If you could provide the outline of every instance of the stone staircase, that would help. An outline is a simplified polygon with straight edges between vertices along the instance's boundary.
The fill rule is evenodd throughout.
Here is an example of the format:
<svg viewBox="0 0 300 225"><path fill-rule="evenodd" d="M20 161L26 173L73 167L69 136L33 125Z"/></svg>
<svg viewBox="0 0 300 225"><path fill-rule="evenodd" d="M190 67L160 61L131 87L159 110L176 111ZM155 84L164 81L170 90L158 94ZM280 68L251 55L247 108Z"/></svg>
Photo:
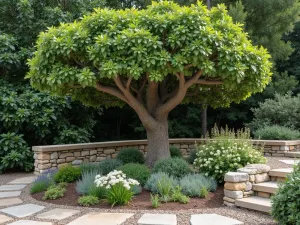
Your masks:
<svg viewBox="0 0 300 225"><path fill-rule="evenodd" d="M278 183L284 181L287 175L288 174L292 172L292 168L283 168L281 169L273 169L268 172L269 177L269 181L258 183L252 185L253 196L248 197L235 200L235 204L236 206L249 209L263 212L268 213L271 211L271 199L270 199L273 194L275 194L278 188Z"/></svg>

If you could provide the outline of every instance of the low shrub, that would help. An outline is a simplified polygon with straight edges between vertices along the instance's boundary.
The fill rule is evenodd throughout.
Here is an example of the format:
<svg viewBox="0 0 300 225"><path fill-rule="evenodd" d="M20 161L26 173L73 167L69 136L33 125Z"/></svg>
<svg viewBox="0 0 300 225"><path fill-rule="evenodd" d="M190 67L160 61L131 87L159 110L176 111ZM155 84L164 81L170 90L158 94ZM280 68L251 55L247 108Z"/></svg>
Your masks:
<svg viewBox="0 0 300 225"><path fill-rule="evenodd" d="M214 128L212 132L212 140L203 145L198 146L197 157L194 163L195 168L206 176L214 177L218 182L223 182L224 174L230 171L235 171L239 168L246 166L248 164L265 163L266 160L261 152L253 147L250 138L250 131L246 129L239 131L236 133L233 131L227 129L229 128L219 130L218 128Z"/></svg>
<svg viewBox="0 0 300 225"><path fill-rule="evenodd" d="M183 176L192 172L192 171L189 165L184 159L180 158L166 158L168 159L163 159L159 160L155 163L153 168L152 171L154 173L160 172L164 172L172 176L179 178Z"/></svg>
<svg viewBox="0 0 300 225"><path fill-rule="evenodd" d="M128 163L130 164L126 164L118 168L117 170L119 170L126 174L127 177L130 178L137 180L141 185L144 185L148 179L150 175L150 171L148 167L147 166L135 163Z"/></svg>
<svg viewBox="0 0 300 225"><path fill-rule="evenodd" d="M98 165L101 163L82 163L80 166L81 172L82 174L87 173L91 173L102 174L102 171L100 166Z"/></svg>
<svg viewBox="0 0 300 225"><path fill-rule="evenodd" d="M87 195L89 192L90 188L94 186L96 187L95 180L96 175L99 175L95 172L93 171L90 171L82 173L82 177L81 180L77 181L76 184L76 189L77 193L84 195Z"/></svg>
<svg viewBox="0 0 300 225"><path fill-rule="evenodd" d="M101 161L99 164L99 170L102 171L101 175L106 175L119 167L123 165L123 162L117 159L108 159Z"/></svg>
<svg viewBox="0 0 300 225"><path fill-rule="evenodd" d="M51 199L52 200L57 199L63 197L66 191L66 188L61 185L55 185L50 187L49 187L47 191L46 191L44 195L43 200Z"/></svg>
<svg viewBox="0 0 300 225"><path fill-rule="evenodd" d="M139 185L139 182L135 180L130 178L126 178L126 175L121 171L117 171L115 170L104 176L97 175L95 181L97 187L102 187L106 189L107 189L106 199L108 203L112 205L112 206L117 205L125 205L129 203L129 202L132 198L134 194L131 189L131 187L135 185Z"/></svg>
<svg viewBox="0 0 300 225"><path fill-rule="evenodd" d="M123 164L133 163L137 163L142 164L145 162L144 154L137 149L135 148L124 148L118 153L117 158L118 159L123 162Z"/></svg>
<svg viewBox="0 0 300 225"><path fill-rule="evenodd" d="M57 170L49 170L45 172L37 177L34 181L31 186L30 192L33 194L34 193L43 192L41 191L46 191L50 186L54 184L54 176L57 172Z"/></svg>
<svg viewBox="0 0 300 225"><path fill-rule="evenodd" d="M180 149L175 146L170 146L170 154L172 158L173 158L177 157L182 158L182 154L180 150Z"/></svg>
<svg viewBox="0 0 300 225"><path fill-rule="evenodd" d="M69 183L73 182L77 180L81 177L81 172L80 168L71 166L72 165L66 165L68 166L61 167L56 174L55 173L54 179L56 183L66 182Z"/></svg>
<svg viewBox="0 0 300 225"><path fill-rule="evenodd" d="M294 168L293 173L287 176L286 182L280 185L278 190L276 194L272 198L272 209L271 213L274 218L278 221L280 225L298 225L300 220L300 200L299 202L300 194L299 190L300 184L300 164Z"/></svg>
<svg viewBox="0 0 300 225"><path fill-rule="evenodd" d="M254 133L254 137L258 139L269 140L296 140L300 139L300 132L297 130L290 128L282 126L276 125L272 125L274 126L267 126L257 129Z"/></svg>
<svg viewBox="0 0 300 225"><path fill-rule="evenodd" d="M183 193L188 196L192 197L199 196L199 194L200 190L204 187L209 191L215 191L217 187L217 181L213 178L204 176L203 174L188 174L180 179L179 181L179 185L181 188Z"/></svg>
<svg viewBox="0 0 300 225"><path fill-rule="evenodd" d="M187 161L189 164L193 164L195 160L197 157L197 151L195 150L191 150L189 157L188 155Z"/></svg>
<svg viewBox="0 0 300 225"><path fill-rule="evenodd" d="M155 195L150 194L152 207L154 208L158 208L160 204L159 195L155 194Z"/></svg>
<svg viewBox="0 0 300 225"><path fill-rule="evenodd" d="M177 186L178 182L177 179L171 176L170 176L166 173L162 172L158 172L158 173L151 174L151 175L147 181L145 185L145 189L146 189L152 192L153 193L159 193L159 190L158 185L160 180L166 180L169 184L170 182L173 188Z"/></svg>
<svg viewBox="0 0 300 225"><path fill-rule="evenodd" d="M85 196L83 196L78 199L78 204L82 206L90 206L94 205L99 204L100 201L99 200L97 197L89 195Z"/></svg>

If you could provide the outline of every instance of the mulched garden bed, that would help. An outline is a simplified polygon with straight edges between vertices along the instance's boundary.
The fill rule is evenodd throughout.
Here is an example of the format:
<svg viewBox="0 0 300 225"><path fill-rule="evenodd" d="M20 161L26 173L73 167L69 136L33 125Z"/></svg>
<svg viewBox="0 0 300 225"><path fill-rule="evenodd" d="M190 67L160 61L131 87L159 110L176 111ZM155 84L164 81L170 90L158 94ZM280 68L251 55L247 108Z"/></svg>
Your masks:
<svg viewBox="0 0 300 225"><path fill-rule="evenodd" d="M186 204L183 204L175 202L162 203L159 208L155 209L151 206L150 192L146 190L143 190L142 193L134 197L130 204L126 206L115 206L114 209L145 210L181 210L190 209L209 208L213 208L220 207L223 203L223 187L220 186L214 193L209 193L208 197L204 199L198 198L190 198L190 202ZM32 195L33 198L39 201L60 205L75 206L80 206L77 202L79 196L75 189L76 183L72 183L67 186L67 190L64 197L54 200L43 200L44 192L37 193ZM96 208L111 209L110 205L103 201L101 203L95 206L89 206L92 208Z"/></svg>

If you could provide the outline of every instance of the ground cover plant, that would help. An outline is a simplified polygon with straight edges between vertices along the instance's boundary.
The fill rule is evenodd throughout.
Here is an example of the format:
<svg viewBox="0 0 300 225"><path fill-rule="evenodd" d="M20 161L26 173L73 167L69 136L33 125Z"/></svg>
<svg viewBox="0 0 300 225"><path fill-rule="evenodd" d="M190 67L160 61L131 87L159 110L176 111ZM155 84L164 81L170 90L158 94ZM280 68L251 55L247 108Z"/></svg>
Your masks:
<svg viewBox="0 0 300 225"><path fill-rule="evenodd" d="M78 204L82 206L90 206L94 205L99 204L100 201L99 200L96 196L88 195L84 196L83 196L78 199Z"/></svg>
<svg viewBox="0 0 300 225"><path fill-rule="evenodd" d="M49 199L52 200L63 197L66 191L66 185L68 184L64 183L61 183L57 185L53 185L48 188L44 195L43 199L45 200Z"/></svg>
<svg viewBox="0 0 300 225"><path fill-rule="evenodd" d="M210 176L215 178L219 182L223 182L224 175L229 171L235 171L239 168L246 166L248 164L263 163L267 162L262 153L262 152L254 148L250 140L250 131L246 129L237 131L237 133L232 130L215 127L212 131L211 136L213 140L208 140L206 144L198 146L197 154L197 158L194 163L196 170L202 173L206 176Z"/></svg>

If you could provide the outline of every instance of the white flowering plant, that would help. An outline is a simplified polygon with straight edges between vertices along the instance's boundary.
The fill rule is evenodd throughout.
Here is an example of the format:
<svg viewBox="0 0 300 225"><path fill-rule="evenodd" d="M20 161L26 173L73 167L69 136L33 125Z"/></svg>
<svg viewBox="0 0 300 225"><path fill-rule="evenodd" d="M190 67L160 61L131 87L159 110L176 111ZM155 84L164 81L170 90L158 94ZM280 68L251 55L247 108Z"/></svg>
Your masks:
<svg viewBox="0 0 300 225"><path fill-rule="evenodd" d="M112 206L117 205L127 205L134 195L132 188L134 186L140 185L139 182L133 179L129 178L127 178L125 174L121 171L114 170L106 175L106 176L97 175L95 178L95 183L97 187L103 187L107 189L107 194L106 199Z"/></svg>
<svg viewBox="0 0 300 225"><path fill-rule="evenodd" d="M197 148L197 157L194 162L195 169L207 176L213 177L220 182L224 182L224 174L230 171L235 171L239 168L246 166L247 164L260 163L265 163L266 160L260 150L254 148L250 140L250 132L247 130L238 131L238 133L234 133L234 132L227 129L219 131L214 128L212 136L212 139L207 141L206 145L199 145Z"/></svg>

